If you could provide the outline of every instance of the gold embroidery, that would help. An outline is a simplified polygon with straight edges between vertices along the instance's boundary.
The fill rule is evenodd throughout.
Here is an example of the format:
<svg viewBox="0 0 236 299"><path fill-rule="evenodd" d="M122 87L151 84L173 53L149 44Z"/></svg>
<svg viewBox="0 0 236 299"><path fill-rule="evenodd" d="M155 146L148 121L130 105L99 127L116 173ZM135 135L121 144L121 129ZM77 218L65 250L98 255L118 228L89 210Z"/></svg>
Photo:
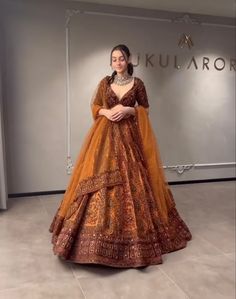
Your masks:
<svg viewBox="0 0 236 299"><path fill-rule="evenodd" d="M108 171L103 173L99 175L94 175L94 176L84 180L79 184L76 190L78 196L89 193L94 192L104 187L105 186L113 186L118 184L122 184L122 180L121 175L119 169L118 169L114 171Z"/></svg>
<svg viewBox="0 0 236 299"><path fill-rule="evenodd" d="M188 240L192 238L190 231L179 215L175 207L173 196L170 189L167 189L173 201L173 205L168 212L169 223L162 223L157 202L154 198L146 165L142 151L142 146L135 118L122 119L119 123L109 122L110 130L109 137L114 149L114 159L118 168L112 171L102 172L97 176L93 176L81 181L75 190L74 199L67 211L65 217L60 216L57 210L49 230L52 234L53 253L66 260L81 263L98 263L110 266L121 267L136 267L162 263L162 254L177 250L186 246Z"/></svg>

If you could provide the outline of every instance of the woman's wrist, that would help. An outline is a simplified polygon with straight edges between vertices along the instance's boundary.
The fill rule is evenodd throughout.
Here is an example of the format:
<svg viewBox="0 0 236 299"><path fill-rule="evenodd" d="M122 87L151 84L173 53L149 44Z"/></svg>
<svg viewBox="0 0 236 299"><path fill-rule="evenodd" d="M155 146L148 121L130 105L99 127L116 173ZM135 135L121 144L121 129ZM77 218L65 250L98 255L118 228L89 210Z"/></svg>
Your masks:
<svg viewBox="0 0 236 299"><path fill-rule="evenodd" d="M126 108L127 114L134 115L135 115L135 109L136 108L127 106ZM100 110L99 108L98 115L104 115L105 117L105 114L108 109L102 108Z"/></svg>
<svg viewBox="0 0 236 299"><path fill-rule="evenodd" d="M100 110L99 108L98 115L105 115L104 112L108 109L102 108Z"/></svg>
<svg viewBox="0 0 236 299"><path fill-rule="evenodd" d="M126 107L128 114L135 115L135 108L133 107Z"/></svg>

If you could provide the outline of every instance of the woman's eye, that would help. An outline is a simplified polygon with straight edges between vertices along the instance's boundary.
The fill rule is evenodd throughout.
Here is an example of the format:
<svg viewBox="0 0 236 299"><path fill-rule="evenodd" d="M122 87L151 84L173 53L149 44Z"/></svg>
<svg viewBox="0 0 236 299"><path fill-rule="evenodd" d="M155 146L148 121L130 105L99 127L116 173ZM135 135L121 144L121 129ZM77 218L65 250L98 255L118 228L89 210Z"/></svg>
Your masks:
<svg viewBox="0 0 236 299"><path fill-rule="evenodd" d="M121 61L122 61L122 62L126 59L122 58L118 60ZM112 60L112 62L116 62L116 60Z"/></svg>

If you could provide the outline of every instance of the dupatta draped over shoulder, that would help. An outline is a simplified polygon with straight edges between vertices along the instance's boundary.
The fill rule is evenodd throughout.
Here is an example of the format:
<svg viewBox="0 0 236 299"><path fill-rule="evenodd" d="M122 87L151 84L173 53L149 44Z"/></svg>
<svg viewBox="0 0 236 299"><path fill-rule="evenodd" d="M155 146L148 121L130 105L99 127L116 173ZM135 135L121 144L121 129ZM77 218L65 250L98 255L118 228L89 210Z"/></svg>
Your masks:
<svg viewBox="0 0 236 299"><path fill-rule="evenodd" d="M61 204L58 210L58 214L63 218L66 214L71 205L77 198L95 191L105 186L113 186L118 184L122 184L122 179L116 157L116 150L112 142L112 122L105 117L98 114L100 109L108 107L106 99L107 83L107 77L105 77L99 83L90 102L92 114L94 122L85 139L76 162L74 168L68 187L64 195L64 199ZM137 140L141 150L148 170L150 183L153 191L153 194L158 204L160 215L166 224L168 221L168 212L175 204L170 190L166 181L162 165L159 151L155 136L146 109L149 105L147 99L146 89L140 78L137 84L141 84L138 88L140 97L136 99L139 105L134 107L136 114L134 120L138 128Z"/></svg>

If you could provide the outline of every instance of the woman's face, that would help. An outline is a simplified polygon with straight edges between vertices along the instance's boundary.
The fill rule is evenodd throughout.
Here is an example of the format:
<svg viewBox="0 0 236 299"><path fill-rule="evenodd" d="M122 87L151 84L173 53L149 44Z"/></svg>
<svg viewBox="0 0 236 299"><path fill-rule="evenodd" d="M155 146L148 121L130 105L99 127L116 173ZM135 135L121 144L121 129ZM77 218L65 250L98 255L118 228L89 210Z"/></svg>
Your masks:
<svg viewBox="0 0 236 299"><path fill-rule="evenodd" d="M116 71L121 74L125 72L127 68L128 64L128 61L127 63L123 54L120 50L114 50L112 53L112 69Z"/></svg>

